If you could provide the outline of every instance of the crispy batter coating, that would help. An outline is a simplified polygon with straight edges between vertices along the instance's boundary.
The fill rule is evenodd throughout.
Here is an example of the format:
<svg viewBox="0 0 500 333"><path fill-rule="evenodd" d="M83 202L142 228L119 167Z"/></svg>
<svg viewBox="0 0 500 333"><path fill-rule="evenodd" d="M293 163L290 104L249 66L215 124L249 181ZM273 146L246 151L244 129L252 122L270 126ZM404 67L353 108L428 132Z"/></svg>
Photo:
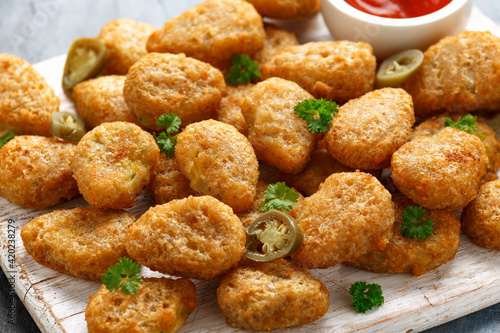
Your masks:
<svg viewBox="0 0 500 333"><path fill-rule="evenodd" d="M280 52L289 46L296 45L300 45L294 33L288 31L273 24L265 23L264 28L266 36L262 48L260 49L252 55L252 60L259 63L259 69L261 69L262 65L268 61L276 54Z"/></svg>
<svg viewBox="0 0 500 333"><path fill-rule="evenodd" d="M125 76L113 75L108 75L88 80L78 84L73 88L72 92L78 114L85 123L87 128L91 129L105 122L122 121L126 121L140 125L136 116L128 107L123 97L123 89L125 81Z"/></svg>
<svg viewBox="0 0 500 333"><path fill-rule="evenodd" d="M159 159L159 166L157 174L152 174L150 183L149 183L148 188L152 193L154 200L159 204L163 204L175 199L181 199L193 195L197 195L196 191L191 189L189 181L176 166L174 158L169 158L162 152Z"/></svg>
<svg viewBox="0 0 500 333"><path fill-rule="evenodd" d="M482 247L500 250L500 227L499 212L500 208L499 204L500 200L500 180L497 180L485 183L481 186L475 199L464 208L461 217L462 230L467 234L474 243Z"/></svg>
<svg viewBox="0 0 500 333"><path fill-rule="evenodd" d="M159 149L153 136L136 125L128 122L113 122L102 124L87 132L77 145L72 168L80 191L87 202L92 206L100 208L130 208L136 203L136 198L150 181L151 173L155 173L158 167Z"/></svg>
<svg viewBox="0 0 500 333"><path fill-rule="evenodd" d="M379 273L411 273L418 277L444 264L454 258L459 246L460 238L460 222L453 212L444 210L428 210L422 220L431 219L435 225L431 235L426 239L421 239L417 238L411 239L403 236L400 229L403 222L403 210L408 206L415 206L417 205L407 198L403 197L395 200L396 217L396 221L394 225L394 235L384 250L375 250L361 256L347 263L351 265L366 270Z"/></svg>
<svg viewBox="0 0 500 333"><path fill-rule="evenodd" d="M265 17L280 19L297 19L306 17L316 13L320 10L321 6L320 0L245 0L251 3L256 9L259 14Z"/></svg>
<svg viewBox="0 0 500 333"><path fill-rule="evenodd" d="M488 32L474 31L463 31L454 36L445 37L425 51L422 66L404 83L404 88L412 95L415 106L415 113L417 117L424 117L441 113L446 111L453 112L467 113L477 109L496 110L500 108L500 70L500 38Z"/></svg>
<svg viewBox="0 0 500 333"><path fill-rule="evenodd" d="M241 106L245 97L249 94L254 85L252 84L241 84L237 86L226 86L226 95L221 100L219 105L214 114L214 119L226 123L233 125L239 132L246 136L248 133L248 126L241 111Z"/></svg>
<svg viewBox="0 0 500 333"><path fill-rule="evenodd" d="M220 71L206 63L187 57L183 54L169 54L151 53L143 57L132 66L127 75L123 91L124 99L128 106L135 114L145 127L154 130L164 130L155 123L161 114L176 113L182 121L183 127L191 123L210 118L218 106L225 90L225 83L223 75Z"/></svg>
<svg viewBox="0 0 500 333"><path fill-rule="evenodd" d="M242 212L238 213L237 214L246 230L253 221L264 212L259 211L260 204L265 201L266 197L264 193L270 184L262 180L258 181L256 195L251 208ZM299 207L304 197L300 192L296 192L300 195L297 204L298 205L291 210L293 211L286 212L296 219L299 209Z"/></svg>
<svg viewBox="0 0 500 333"><path fill-rule="evenodd" d="M294 115L294 107L300 102L313 97L296 83L279 78L271 78L261 82L257 83L242 104L242 112L248 125L248 138L254 149L258 159L286 173L297 173L302 171L310 158L310 153L314 150L316 142L316 136L308 130L306 121L301 119Z"/></svg>
<svg viewBox="0 0 500 333"><path fill-rule="evenodd" d="M174 53L184 53L188 56L208 63L220 69L224 69L230 67L230 60L233 54L252 54L262 47L265 36L262 19L253 6L245 1L235 0L206 0L167 22L164 26L151 34L147 43L147 50L151 52Z"/></svg>
<svg viewBox="0 0 500 333"><path fill-rule="evenodd" d="M5 144L0 150L0 164L2 168L0 175L0 196L19 206L30 208L41 209L49 207L72 198L78 194L77 182L73 179L73 172L71 166L75 152L75 145L71 143L52 138L37 136L17 136Z"/></svg>
<svg viewBox="0 0 500 333"><path fill-rule="evenodd" d="M334 116L332 124L325 136L327 147L333 157L346 166L368 170L373 169L380 169L389 167L392 154L401 146L410 140L411 130L415 121L411 96L402 89L394 88L384 88L369 92L361 97L351 100L339 108L339 112Z"/></svg>
<svg viewBox="0 0 500 333"><path fill-rule="evenodd" d="M322 42L311 42L295 46L290 46L274 56L262 66L262 79L273 77L279 77L296 82L316 98L322 98L342 104L353 98L359 97L372 90L375 78L376 60L371 46L363 42L339 41L324 41Z"/></svg>
<svg viewBox="0 0 500 333"><path fill-rule="evenodd" d="M213 120L207 120L189 125L178 137L175 149L175 162L178 168L190 182L191 188L202 194L214 196L232 208L236 213L250 208L254 199L259 175L257 159L250 143L246 137L237 131L234 126Z"/></svg>
<svg viewBox="0 0 500 333"><path fill-rule="evenodd" d="M124 243L125 235L129 226L135 221L135 217L130 213L124 210L85 208L78 207L73 209L54 211L32 220L22 228L21 235L25 249L37 262L60 272L89 280L101 281L103 274L122 257L127 255Z"/></svg>
<svg viewBox="0 0 500 333"><path fill-rule="evenodd" d="M197 307L195 285L187 279L153 278L144 278L140 290L136 294L130 295L120 291L109 291L104 284L96 294L92 295L85 311L85 317L89 333L105 333L109 332L120 333L158 333L165 332L174 333L181 329L190 313Z"/></svg>
<svg viewBox="0 0 500 333"><path fill-rule="evenodd" d="M395 211L391 199L391 195L375 177L369 174L361 172L348 172L346 173L335 173L328 177L316 193L304 199L300 207L299 214L297 220L304 233L304 240L300 249L292 255L292 259L299 261L305 268L327 268L346 261L352 260L372 250L383 250L393 235L393 226L395 219Z"/></svg>
<svg viewBox="0 0 500 333"><path fill-rule="evenodd" d="M137 220L129 229L126 236L125 245L130 257L149 268L166 274L202 280L207 280L221 276L240 261L245 251L246 234L241 222L229 206L210 196L205 196L191 197L171 201L165 204L152 207Z"/></svg>
<svg viewBox="0 0 500 333"><path fill-rule="evenodd" d="M139 22L129 18L120 18L106 23L102 28L97 38L103 42L107 50L107 59L105 67L103 70L104 75L114 74L121 75L126 75L130 67L143 56L147 54L146 45L149 35L155 31L155 27L147 23Z"/></svg>
<svg viewBox="0 0 500 333"><path fill-rule="evenodd" d="M485 153L485 149L479 137L450 127L446 127L432 137L422 137L404 144L399 150L394 153L391 163L392 180L398 189L417 204L429 209L442 209L453 210L465 207L469 202L475 198L481 179L486 174L486 166L488 159Z"/></svg>
<svg viewBox="0 0 500 333"><path fill-rule="evenodd" d="M486 168L486 175L482 178L482 182L494 180L498 178L497 173L500 167L500 140L493 129L484 121L478 118L476 124L475 130L485 137L479 137L483 143L488 160ZM411 135L412 140L424 136L431 136L437 133L444 128L444 123L446 118L450 118L455 122L459 117L463 117L465 115L445 113L441 115L428 118L417 126L416 126Z"/></svg>
<svg viewBox="0 0 500 333"><path fill-rule="evenodd" d="M26 134L46 136L51 136L49 129L50 121L53 113L58 111L60 102L53 90L46 82L44 78L25 60L19 57L10 54L0 53L0 130L12 130L16 135Z"/></svg>
<svg viewBox="0 0 500 333"><path fill-rule="evenodd" d="M249 330L269 331L290 327L296 327L310 323L320 318L327 312L329 305L329 292L322 282L314 278L308 271L297 264L282 259L269 262L261 263L248 260L244 260L241 265L231 271L222 279L217 291L218 304L222 312L226 317L226 321L229 326Z"/></svg>

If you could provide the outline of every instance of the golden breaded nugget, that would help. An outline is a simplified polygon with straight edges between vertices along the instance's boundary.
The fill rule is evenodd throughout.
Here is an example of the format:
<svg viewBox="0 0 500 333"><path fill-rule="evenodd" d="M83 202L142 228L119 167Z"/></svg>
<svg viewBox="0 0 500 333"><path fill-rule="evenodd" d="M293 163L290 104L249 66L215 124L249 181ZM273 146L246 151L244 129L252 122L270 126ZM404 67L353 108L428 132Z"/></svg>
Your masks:
<svg viewBox="0 0 500 333"><path fill-rule="evenodd" d="M180 199L197 194L190 186L190 182L175 165L175 161L173 158L169 158L163 153L160 154L158 171L155 175L153 171L148 188L152 193L154 200L159 204L163 204L175 199Z"/></svg>
<svg viewBox="0 0 500 333"><path fill-rule="evenodd" d="M295 263L291 263L283 259L270 262L254 262L250 260L245 260L236 268L232 270L222 279L217 291L218 304L222 312L226 317L226 321L229 326L249 330L269 331L291 327L296 327L310 323L320 318L327 312L329 305L329 292L322 282L316 279L305 269Z"/></svg>
<svg viewBox="0 0 500 333"><path fill-rule="evenodd" d="M85 81L76 85L72 91L78 113L81 118L85 123L89 130L105 122L121 121L125 121L141 125L135 115L128 107L123 97L123 89L125 81L125 76L113 75L103 76Z"/></svg>
<svg viewBox="0 0 500 333"><path fill-rule="evenodd" d="M391 162L391 177L398 190L418 204L429 209L442 209L453 210L462 208L475 198L481 179L486 174L486 166L488 159L485 153L485 148L478 136L450 127L446 127L436 134L430 137L422 137L405 144L393 154Z"/></svg>
<svg viewBox="0 0 500 333"><path fill-rule="evenodd" d="M461 217L462 230L466 233L475 244L482 247L500 250L500 227L499 212L500 208L499 204L500 200L500 180L485 183L481 186L475 199L464 208Z"/></svg>
<svg viewBox="0 0 500 333"><path fill-rule="evenodd" d="M85 311L85 318L89 333L105 333L109 332L118 333L158 333L165 332L174 333L181 329L190 313L197 307L195 285L187 279L153 278L144 278L139 291L131 296L121 291L109 291L104 284L96 294L92 295Z"/></svg>
<svg viewBox="0 0 500 333"><path fill-rule="evenodd" d="M125 242L127 251L131 258L153 270L166 274L203 280L215 278L222 275L239 262L245 251L246 234L241 222L229 206L210 196L193 197L173 200L165 204L152 207L137 220L128 230Z"/></svg>
<svg viewBox="0 0 500 333"><path fill-rule="evenodd" d="M324 41L322 42L312 42L295 46L290 46L274 56L262 66L262 79L273 77L279 77L296 82L316 98L322 98L342 104L353 98L359 97L372 90L375 78L376 60L371 46L363 42L339 41Z"/></svg>
<svg viewBox="0 0 500 333"><path fill-rule="evenodd" d="M127 75L123 92L124 98L128 106L135 114L144 127L154 130L164 130L155 123L162 114L176 113L182 121L181 127L185 127L188 124L210 118L218 106L225 90L225 83L222 72L206 63L187 57L183 54L168 54L152 53L143 57L132 66Z"/></svg>
<svg viewBox="0 0 500 333"><path fill-rule="evenodd" d="M265 17L280 19L297 19L306 17L316 13L320 10L321 6L320 0L245 0L254 6L259 14Z"/></svg>
<svg viewBox="0 0 500 333"><path fill-rule="evenodd" d="M129 212L122 210L87 208L78 208L54 211L32 220L22 228L21 235L25 249L37 262L60 272L89 280L101 281L103 274L122 257L127 255L124 243L125 235L129 226L135 221L135 217Z"/></svg>
<svg viewBox="0 0 500 333"><path fill-rule="evenodd" d="M153 136L136 125L128 122L112 122L101 124L85 134L77 145L72 168L80 191L86 201L92 206L100 208L130 208L136 203L136 198L150 181L151 174L157 171L160 151Z"/></svg>
<svg viewBox="0 0 500 333"><path fill-rule="evenodd" d="M174 53L183 53L190 57L206 62L220 69L229 68L232 54L252 54L262 47L265 36L262 19L253 6L243 0L207 0L195 6L169 21L161 28L152 33L147 42L147 50L151 52Z"/></svg>
<svg viewBox="0 0 500 333"><path fill-rule="evenodd" d="M297 173L302 171L310 158L310 153L314 150L316 142L316 136L308 130L306 121L294 115L294 107L300 102L314 97L295 83L279 78L271 78L261 82L257 83L242 104L242 112L248 125L248 138L254 149L258 159L286 173Z"/></svg>
<svg viewBox="0 0 500 333"><path fill-rule="evenodd" d="M0 53L0 130L13 130L17 135L28 134L46 136L52 136L49 130L50 121L53 114L58 111L60 102L53 90L46 82L44 78L25 60L19 57L10 54Z"/></svg>
<svg viewBox="0 0 500 333"><path fill-rule="evenodd" d="M467 113L477 109L496 110L500 108L500 71L496 69L500 68L500 38L488 32L476 31L463 31L454 36L445 37L425 51L422 66L404 83L404 88L412 95L415 106L415 116L424 117L441 113L446 111L453 112Z"/></svg>
<svg viewBox="0 0 500 333"><path fill-rule="evenodd" d="M258 181L256 195L251 208L242 212L238 213L237 214L246 230L254 220L258 217L264 213L259 210L260 204L265 201L266 197L264 193L270 184L264 181L260 180ZM293 210L287 213L296 219L299 209L299 207L304 197L301 193L297 192L299 195L297 206L292 209Z"/></svg>
<svg viewBox="0 0 500 333"><path fill-rule="evenodd" d="M184 131L178 135L175 151L175 162L178 168L190 182L191 188L202 194L214 196L232 208L236 213L250 208L254 199L259 175L257 159L250 143L246 137L237 131L234 126L213 120L207 120L188 125Z"/></svg>
<svg viewBox="0 0 500 333"><path fill-rule="evenodd" d="M303 243L299 250L292 255L292 259L299 261L305 268L327 268L346 261L352 260L372 250L383 250L393 235L393 226L395 219L395 211L391 199L391 195L375 177L369 174L360 172L349 172L345 173L335 173L328 177L316 193L304 199L300 207L299 214L296 220L303 231L304 237Z"/></svg>
<svg viewBox="0 0 500 333"><path fill-rule="evenodd" d="M330 153L341 163L350 167L368 170L373 169L380 169L389 167L392 154L401 146L410 140L412 127L415 121L411 96L402 89L394 88L385 88L369 92L359 98L351 100L339 108L339 112L335 115L329 130L325 135L324 140Z"/></svg>
<svg viewBox="0 0 500 333"><path fill-rule="evenodd" d="M280 52L284 49L289 46L296 45L300 45L294 33L288 31L272 24L265 23L264 26L266 37L263 44L262 48L260 49L252 55L252 60L259 63L259 68L261 68L264 63L268 61L276 54Z"/></svg>
<svg viewBox="0 0 500 333"><path fill-rule="evenodd" d="M75 145L71 143L52 138L37 136L17 136L5 144L0 150L0 164L2 168L0 175L0 196L19 206L30 208L41 209L49 207L72 198L78 194L77 184L73 177L71 165L75 154Z"/></svg>
<svg viewBox="0 0 500 333"><path fill-rule="evenodd" d="M129 18L121 18L107 22L102 28L96 39L100 39L106 47L107 51L107 61L102 73L105 75L113 74L122 75L126 75L130 67L143 56L147 54L146 45L148 38L157 28L149 24L136 21Z"/></svg>
<svg viewBox="0 0 500 333"><path fill-rule="evenodd" d="M403 222L403 210L408 206L415 206L417 205L407 198L403 197L395 200L396 216L396 221L394 225L394 235L384 250L375 250L361 256L346 264L366 270L379 273L411 273L418 277L444 264L454 258L459 246L460 238L460 222L453 212L444 210L428 210L421 221L431 219L434 224L432 234L426 239L421 239L417 238L411 239L403 236L401 232L401 226Z"/></svg>
<svg viewBox="0 0 500 333"><path fill-rule="evenodd" d="M476 123L475 130L485 137L479 137L483 143L488 160L486 168L486 175L482 178L482 182L494 180L498 178L497 173L500 167L500 140L493 129L484 121L478 118ZM437 133L444 128L444 123L446 118L449 118L455 122L459 117L463 117L463 115L446 113L439 116L434 116L427 119L414 128L411 136L412 140L424 136L431 136Z"/></svg>
<svg viewBox="0 0 500 333"><path fill-rule="evenodd" d="M246 136L248 133L248 127L241 111L241 107L243 100L250 92L254 85L252 84L241 84L237 86L226 86L226 95L221 100L219 106L216 110L213 119L233 125L239 132Z"/></svg>

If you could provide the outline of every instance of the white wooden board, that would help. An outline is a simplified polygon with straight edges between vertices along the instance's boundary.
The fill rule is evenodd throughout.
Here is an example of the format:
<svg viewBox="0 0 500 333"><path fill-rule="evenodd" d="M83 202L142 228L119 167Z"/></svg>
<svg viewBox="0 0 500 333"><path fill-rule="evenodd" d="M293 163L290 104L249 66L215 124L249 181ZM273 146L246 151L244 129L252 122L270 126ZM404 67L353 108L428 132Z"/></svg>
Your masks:
<svg viewBox="0 0 500 333"><path fill-rule="evenodd" d="M484 249L472 244L467 236L462 235L461 244L455 259L437 269L419 277L406 274L376 274L341 265L325 270L313 270L312 274L323 282L330 292L330 308L326 315L315 322L290 331L301 332L403 332L424 330L500 302L500 280L497 275L500 270L500 251ZM80 196L73 200L46 210L36 210L21 208L0 197L0 256L2 269L15 286L16 291L43 332L52 333L62 332L73 333L83 333L87 331L84 313L89 297L98 290L100 283L87 281L58 273L35 262L25 251L20 235L21 228L32 219L56 209L64 209L87 205ZM208 281L196 281L198 306L180 332L231 332L235 331L225 324L225 319L217 306L216 289L219 283L219 279ZM351 284L360 280L381 284L386 301L381 308L359 315L352 309L348 289ZM61 110L74 110L74 105L63 93L60 84L65 57L62 55L34 65L54 89L61 100ZM331 39L320 15L294 26L300 41ZM472 30L489 30L500 36L500 28L475 7L467 29ZM130 211L138 217L154 202L145 192ZM143 275L148 276L160 275L143 268Z"/></svg>

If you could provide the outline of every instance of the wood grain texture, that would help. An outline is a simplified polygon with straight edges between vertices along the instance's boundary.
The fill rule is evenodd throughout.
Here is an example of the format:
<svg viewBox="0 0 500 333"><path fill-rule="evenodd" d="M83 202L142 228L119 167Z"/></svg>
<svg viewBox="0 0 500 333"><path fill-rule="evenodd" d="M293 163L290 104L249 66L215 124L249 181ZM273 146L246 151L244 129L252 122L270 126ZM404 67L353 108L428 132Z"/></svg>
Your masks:
<svg viewBox="0 0 500 333"><path fill-rule="evenodd" d="M378 274L340 265L326 270L313 270L312 274L323 282L330 292L330 309L324 317L310 324L290 331L297 332L391 332L421 331L500 302L500 281L497 276L500 269L500 251L489 250L473 245L466 236L462 235L460 248L454 260L418 278L407 274ZM89 297L99 289L99 283L83 280L58 273L33 261L24 249L20 235L21 228L32 219L56 209L64 209L87 205L83 198L79 197L73 200L45 210L34 210L18 207L0 198L0 250L1 266L7 276L14 275L16 291L43 332L65 332L72 333L87 332L84 313ZM217 305L215 289L219 286L219 279L208 281L196 281L198 306L180 332L236 332L227 325ZM359 280L381 284L386 300L382 307L362 315L355 313L350 305L349 286ZM74 110L74 104L63 94L60 83L65 56L63 55L35 65L36 69L43 75L61 99L61 110ZM328 39L329 35L319 15L313 19L290 27L302 41ZM475 8L469 30L490 30L500 36L500 28ZM9 246L9 219L13 219L15 227L16 261L12 269L8 260ZM129 210L138 217L154 202L145 192L139 199L138 204ZM157 276L161 275L143 268L142 273L146 276Z"/></svg>

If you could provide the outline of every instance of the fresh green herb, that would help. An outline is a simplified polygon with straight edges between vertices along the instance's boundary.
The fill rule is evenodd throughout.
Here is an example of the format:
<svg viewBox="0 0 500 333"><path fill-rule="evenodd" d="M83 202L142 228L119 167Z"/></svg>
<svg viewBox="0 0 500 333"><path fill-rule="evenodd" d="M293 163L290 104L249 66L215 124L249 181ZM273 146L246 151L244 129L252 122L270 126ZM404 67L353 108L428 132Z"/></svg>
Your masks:
<svg viewBox="0 0 500 333"><path fill-rule="evenodd" d="M259 207L259 211L264 211L274 209L278 209L284 212L291 211L298 201L299 195L293 188L288 188L284 182L279 182L275 184L270 184L264 192L265 198L264 202L261 203Z"/></svg>
<svg viewBox="0 0 500 333"><path fill-rule="evenodd" d="M4 135L0 137L0 149L9 141L15 137L14 132L12 131L10 131L4 134Z"/></svg>
<svg viewBox="0 0 500 333"><path fill-rule="evenodd" d="M381 286L377 284L368 284L363 281L359 281L352 284L350 288L349 293L353 296L352 303L356 311L360 313L364 313L368 310L370 310L374 307L378 307L382 305L384 301L384 298L382 294Z"/></svg>
<svg viewBox="0 0 500 333"><path fill-rule="evenodd" d="M425 209L419 206L407 206L403 211L403 222L401 226L401 231L404 237L412 239L416 238L423 239L428 238L431 234L434 228L434 224L430 218L424 221L421 221L426 213Z"/></svg>
<svg viewBox="0 0 500 333"><path fill-rule="evenodd" d="M163 114L158 118L157 122L156 122L158 126L167 128L157 136L155 132L153 135L159 147L161 152L166 154L167 157L171 158L175 158L175 146L177 142L177 138L178 134L172 135L178 131L181 124L180 118L175 114Z"/></svg>
<svg viewBox="0 0 500 333"><path fill-rule="evenodd" d="M110 267L108 271L102 276L102 281L106 286L108 290L113 291L120 290L128 294L132 295L139 291L142 280L140 273L140 265L131 259L127 257L122 257L116 265Z"/></svg>
<svg viewBox="0 0 500 333"><path fill-rule="evenodd" d="M317 100L311 99L307 99L297 104L294 109L294 114L298 116L302 119L307 121L308 125L308 131L315 133L320 133L324 132L328 130L332 122L333 117L338 111L338 106L335 102L322 99Z"/></svg>
<svg viewBox="0 0 500 333"><path fill-rule="evenodd" d="M450 118L446 118L444 124L445 127L452 127L478 136L484 140L485 136L477 131L475 129L477 121L477 117L470 115L472 114L467 114L466 116L462 117L458 117L457 121L453 122Z"/></svg>
<svg viewBox="0 0 500 333"><path fill-rule="evenodd" d="M255 80L259 79L262 75L258 68L258 64L250 59L249 55L245 54L234 54L231 59L233 64L230 68L225 78L227 83L232 86L236 86L239 84L247 84Z"/></svg>

